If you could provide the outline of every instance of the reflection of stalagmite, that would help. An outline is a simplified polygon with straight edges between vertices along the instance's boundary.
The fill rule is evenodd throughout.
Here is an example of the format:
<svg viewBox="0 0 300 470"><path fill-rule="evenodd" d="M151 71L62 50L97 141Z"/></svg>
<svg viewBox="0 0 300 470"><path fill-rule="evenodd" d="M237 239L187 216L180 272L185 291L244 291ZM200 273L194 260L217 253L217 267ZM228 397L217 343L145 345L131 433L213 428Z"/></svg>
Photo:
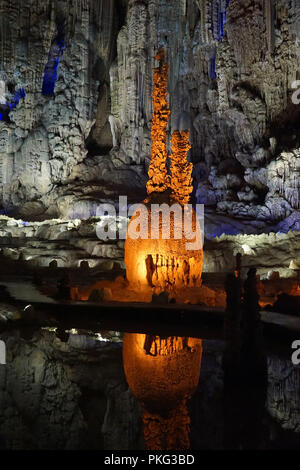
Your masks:
<svg viewBox="0 0 300 470"><path fill-rule="evenodd" d="M257 381L265 381L267 368L266 359L263 343L263 329L260 315L259 298L257 290L257 282L256 269L252 267L248 272L244 287L244 293L243 316L242 320L243 324L243 334L242 338L243 342L242 350L243 358L243 363L247 368L249 375L253 375Z"/></svg>
<svg viewBox="0 0 300 470"><path fill-rule="evenodd" d="M233 376L237 375L242 364L241 363L241 292L242 286L240 277L233 274L229 274L226 279L226 283L225 285L227 297L226 302L226 308L224 322L224 337L226 342L226 346L223 361L224 370L227 375Z"/></svg>
<svg viewBox="0 0 300 470"><path fill-rule="evenodd" d="M265 382L266 374L266 358L264 353L263 342L262 327L259 310L259 296L257 290L257 285L256 268L251 268L248 273L244 286L243 302L242 299L242 286L240 277L233 274L228 276L226 282L227 303L224 327L225 332L226 348L223 361L225 376L225 380L239 380L242 378L243 382ZM241 269L241 260L239 256L237 259L237 267L235 274L239 273Z"/></svg>
<svg viewBox="0 0 300 470"><path fill-rule="evenodd" d="M189 433L190 419L187 409L187 401L193 394L198 384L200 372L202 352L202 340L190 338L172 337L162 337L139 334L131 334L127 333L124 337L123 344L123 359L126 378L131 390L143 407L144 437L147 450L183 450L189 448Z"/></svg>

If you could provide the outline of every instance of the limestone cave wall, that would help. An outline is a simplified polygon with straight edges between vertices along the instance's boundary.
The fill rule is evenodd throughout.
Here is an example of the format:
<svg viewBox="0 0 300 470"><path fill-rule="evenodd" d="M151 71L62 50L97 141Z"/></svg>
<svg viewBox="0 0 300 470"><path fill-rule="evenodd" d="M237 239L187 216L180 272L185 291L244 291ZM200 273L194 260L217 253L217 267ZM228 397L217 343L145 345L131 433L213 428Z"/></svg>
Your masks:
<svg viewBox="0 0 300 470"><path fill-rule="evenodd" d="M151 152L152 76L157 48L163 45L170 67L168 89L171 114L168 137L174 129L189 129L192 143L190 157L194 164L194 202L204 203L211 211L234 218L252 219L261 224L275 224L289 217L289 228L299 229L300 142L298 130L299 107L296 103L299 94L293 84L300 76L299 38L300 28L300 4L295 0L102 0L38 2L34 1L14 2L0 0L1 23L0 50L1 55L0 102L11 103L14 90L25 90L26 94L9 113L10 122L0 121L0 167L3 209L22 206L23 212L46 212L47 217L66 213L66 207L83 200L89 216L90 201L113 200L117 195L131 192L136 200L144 186ZM58 66L57 80L53 96L42 95L43 79L53 43L59 33L63 37L64 47Z"/></svg>
<svg viewBox="0 0 300 470"><path fill-rule="evenodd" d="M115 40L121 19L122 3L114 0L74 0L18 1L1 0L0 5L0 141L0 171L1 199L4 211L14 207L22 207L33 200L35 205L28 206L27 212L40 213L51 206L51 202L59 197L61 185L66 190L75 165L87 157L91 145L99 151L109 149L112 143L109 121L109 67L116 53ZM23 96L16 106L11 106L20 90Z"/></svg>
<svg viewBox="0 0 300 470"><path fill-rule="evenodd" d="M193 1L152 0L148 2L132 2L128 10L126 23L119 33L117 63L111 70L112 83L120 82L112 90L113 113L115 126L115 143L119 152L129 155L137 162L149 158L149 135L151 123L151 73L155 48L161 45L167 50L167 60L170 65L169 90L171 117L170 133L175 129L190 129L192 143L191 158L194 164L194 185L196 200L221 213L236 217L274 223L286 218L299 209L299 175L298 106L292 102L293 84L299 77L299 5L294 1L269 0Z"/></svg>

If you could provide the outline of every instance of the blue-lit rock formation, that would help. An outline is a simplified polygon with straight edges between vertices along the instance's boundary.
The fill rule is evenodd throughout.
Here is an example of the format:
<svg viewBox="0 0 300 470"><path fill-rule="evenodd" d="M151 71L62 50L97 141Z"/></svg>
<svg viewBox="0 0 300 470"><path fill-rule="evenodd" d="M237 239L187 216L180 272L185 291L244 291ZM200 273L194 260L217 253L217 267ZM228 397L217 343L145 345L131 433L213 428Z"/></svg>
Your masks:
<svg viewBox="0 0 300 470"><path fill-rule="evenodd" d="M8 106L10 110L15 109L21 99L24 99L26 95L26 93L24 89L18 89L13 96L12 100L11 101L8 105Z"/></svg>
<svg viewBox="0 0 300 470"><path fill-rule="evenodd" d="M210 8L210 28L212 39L218 43L222 40L225 34L225 27L227 19L227 9L229 5L230 0L215 0L211 1ZM217 52L215 48L213 55L209 60L209 79L213 80L217 79L216 62L216 56Z"/></svg>
<svg viewBox="0 0 300 470"><path fill-rule="evenodd" d="M10 120L9 115L10 111L16 108L20 101L20 100L25 98L26 94L25 90L22 88L16 91L13 95L10 101L7 102L3 104L0 104L0 121L2 121L9 122Z"/></svg>
<svg viewBox="0 0 300 470"><path fill-rule="evenodd" d="M9 112L8 114L9 108L5 105L1 105L0 108L0 121L3 121L8 122L9 120Z"/></svg>
<svg viewBox="0 0 300 470"><path fill-rule="evenodd" d="M52 44L49 52L48 61L45 67L43 83L42 88L42 94L47 96L54 94L55 85L57 80L57 74L59 62L65 48L64 39L58 36L54 40Z"/></svg>
<svg viewBox="0 0 300 470"><path fill-rule="evenodd" d="M216 56L214 56L210 59L209 74L210 79L215 79L217 78L216 67Z"/></svg>
<svg viewBox="0 0 300 470"><path fill-rule="evenodd" d="M227 9L229 5L230 0L219 0L211 2L211 29L212 35L214 40L220 42L223 37L225 33L224 29L227 19Z"/></svg>

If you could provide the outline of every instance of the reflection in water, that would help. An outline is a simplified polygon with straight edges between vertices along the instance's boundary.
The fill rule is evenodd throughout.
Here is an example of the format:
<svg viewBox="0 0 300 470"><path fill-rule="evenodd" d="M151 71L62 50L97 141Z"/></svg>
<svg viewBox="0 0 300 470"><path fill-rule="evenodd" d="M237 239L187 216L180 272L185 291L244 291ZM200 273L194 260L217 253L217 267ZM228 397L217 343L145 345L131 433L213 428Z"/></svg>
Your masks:
<svg viewBox="0 0 300 470"><path fill-rule="evenodd" d="M192 396L196 389L199 381L202 353L202 340L193 338L171 337L165 337L141 334L134 334L126 333L123 339L123 359L125 373L130 389L143 406L144 438L147 449L152 450L180 450L189 449L190 445L189 435L190 419L187 408L187 400Z"/></svg>
<svg viewBox="0 0 300 470"><path fill-rule="evenodd" d="M146 446L150 449L177 450L188 448L190 436L192 450L211 449L300 449L300 368L293 365L290 358L277 351L268 352L268 373L267 394L264 383L257 384L251 374L235 382L225 380L222 364L225 347L224 341L131 334L126 334L124 340L124 367L122 359L122 333L101 331L101 334L72 329L66 331L61 325L57 328L38 329L34 332L29 328L10 330L0 333L0 340L5 341L7 348L7 365L0 365L0 448L15 449L75 449L140 450ZM142 432L142 414L145 425ZM128 389L128 383L133 392Z"/></svg>
<svg viewBox="0 0 300 470"><path fill-rule="evenodd" d="M266 426L267 415L265 407L267 387L267 383L263 384L249 383L243 382L233 385L225 382L224 393L224 422L225 426L224 433L224 448L227 449L245 450L262 449L266 446L267 433Z"/></svg>

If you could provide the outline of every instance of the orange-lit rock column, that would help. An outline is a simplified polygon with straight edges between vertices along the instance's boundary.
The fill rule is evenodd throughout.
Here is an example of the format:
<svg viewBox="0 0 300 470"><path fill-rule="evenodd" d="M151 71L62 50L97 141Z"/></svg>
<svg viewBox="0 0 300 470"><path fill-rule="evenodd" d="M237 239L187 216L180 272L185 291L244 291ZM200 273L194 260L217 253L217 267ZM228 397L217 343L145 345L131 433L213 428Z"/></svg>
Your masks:
<svg viewBox="0 0 300 470"><path fill-rule="evenodd" d="M132 217L128 227L125 245L125 253L126 275L130 288L149 296L149 290L153 288L157 291L172 291L188 287L193 288L201 286L203 255L200 224L195 213L191 208L183 214L183 206L189 202L189 197L192 190L192 164L187 161L187 153L190 148L188 131L175 131L172 140L172 149L171 162L172 177L171 182L166 167L167 152L166 141L166 130L170 113L167 97L168 66L165 62L165 52L161 49L155 58L161 62L154 72L152 136L152 152L149 170L149 180L147 184L147 191L149 196L144 203L146 210L141 219L138 209ZM171 214L168 221L161 216L159 207L164 204L169 210L175 202L179 207L180 215ZM138 225L143 225L142 235L136 237L131 235L131 229ZM153 216L157 217L159 228L158 235L154 235L153 225ZM168 224L170 230L167 238L163 232ZM191 215L189 223L186 219L187 214ZM189 241L199 241L199 243L189 243Z"/></svg>
<svg viewBox="0 0 300 470"><path fill-rule="evenodd" d="M167 136L166 132L170 113L167 97L167 86L169 66L165 63L165 52L161 48L155 58L159 61L159 67L154 69L153 82L153 112L151 132L152 144L152 150L151 159L148 171L149 179L147 183L147 192L149 195L155 192L161 193L167 190L169 186L169 177L166 166L167 152L167 148L166 144Z"/></svg>
<svg viewBox="0 0 300 470"><path fill-rule="evenodd" d="M193 165L187 159L187 154L191 146L189 140L189 131L174 131L172 135L171 144L171 148L172 152L170 156L171 162L171 172L172 176L171 179L172 199L182 205L189 203L190 195L193 191L192 182L192 173Z"/></svg>

